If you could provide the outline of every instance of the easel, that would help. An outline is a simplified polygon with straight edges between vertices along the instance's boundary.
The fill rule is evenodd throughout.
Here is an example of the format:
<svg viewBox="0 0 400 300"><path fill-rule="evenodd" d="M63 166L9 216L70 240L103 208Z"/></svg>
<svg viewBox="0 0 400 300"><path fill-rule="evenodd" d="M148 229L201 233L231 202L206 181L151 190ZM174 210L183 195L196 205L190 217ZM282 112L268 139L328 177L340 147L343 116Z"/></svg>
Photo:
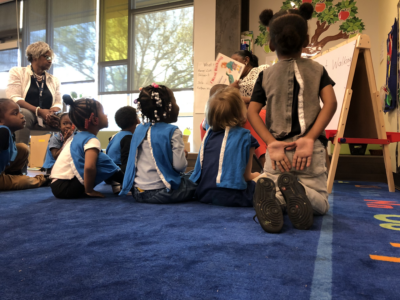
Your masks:
<svg viewBox="0 0 400 300"><path fill-rule="evenodd" d="M327 185L328 193L331 193L339 159L340 145L344 143L373 144L382 144L384 160L388 184L390 192L395 192L395 187L391 165L391 161L389 149L389 143L394 142L393 138L389 140L386 132L383 113L380 102L379 92L377 90L370 49L371 47L370 38L366 35L360 34L355 37L326 51L331 51L340 47L352 41L357 40L352 61L342 108L337 131L333 143L335 145L330 166ZM325 52L320 54L322 56Z"/></svg>

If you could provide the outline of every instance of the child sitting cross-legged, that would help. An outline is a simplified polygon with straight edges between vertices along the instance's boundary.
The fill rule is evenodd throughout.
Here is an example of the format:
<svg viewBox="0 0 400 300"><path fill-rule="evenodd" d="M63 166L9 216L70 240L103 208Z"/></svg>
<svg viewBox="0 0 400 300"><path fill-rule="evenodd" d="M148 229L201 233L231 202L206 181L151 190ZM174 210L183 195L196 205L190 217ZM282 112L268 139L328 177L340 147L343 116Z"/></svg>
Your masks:
<svg viewBox="0 0 400 300"><path fill-rule="evenodd" d="M49 175L50 171L61 152L64 144L72 135L74 131L74 127L69 117L68 113L63 113L60 117L60 126L59 124L60 132L56 133L50 138L46 153L45 161L42 168L46 170Z"/></svg>
<svg viewBox="0 0 400 300"><path fill-rule="evenodd" d="M129 154L129 150L132 137L137 125L140 123L136 113L136 109L130 106L126 106L117 110L115 117L116 124L121 128L121 131L111 137L108 145L106 149L106 154L121 168L124 173L126 164ZM110 182L114 193L119 193L121 189L121 184L116 182ZM124 164L121 163L124 161Z"/></svg>
<svg viewBox="0 0 400 300"><path fill-rule="evenodd" d="M10 99L0 99L0 191L13 190L20 190L40 187L48 184L48 179L43 175L38 175L34 177L27 176L22 174L22 170L27 163L29 155L29 149L25 144L21 143L15 144L14 139L14 132L24 128L26 123L24 115L20 111L20 106Z"/></svg>
<svg viewBox="0 0 400 300"><path fill-rule="evenodd" d="M103 181L109 179L119 182L123 181L123 173L117 165L105 154L101 152L101 145L96 136L101 128L108 128L108 119L100 102L93 99L80 99L75 101L70 97L63 99L65 103L70 106L69 115L70 119L79 131L73 138L67 141L52 169L51 176L53 180L51 187L53 193L55 197L65 199L73 199L87 196L94 197L105 197L99 192L94 190L94 187Z"/></svg>
<svg viewBox="0 0 400 300"><path fill-rule="evenodd" d="M244 103L238 90L232 87L221 88L211 95L206 107L206 122L209 127L203 139L193 174L189 178L194 182L198 183L196 194L199 201L212 204L226 206L252 206L255 182L251 180L258 176L260 173L251 173L253 155L255 150L259 145L256 139L251 135L249 130L241 127L246 121L246 108Z"/></svg>
<svg viewBox="0 0 400 300"><path fill-rule="evenodd" d="M268 146L263 175L258 179L254 196L254 206L259 223L264 230L271 233L280 232L283 225L282 208L286 210L289 218L296 229L309 229L313 224L313 213L321 215L325 214L329 208L327 188L327 180L325 148L327 141L324 130L335 113L337 104L333 88L334 83L323 66L313 60L301 58L302 49L308 45L308 27L307 22L313 15L313 5L304 2L299 8L280 11L274 15L271 10L266 10L260 14L260 22L269 27L270 39L270 49L276 52L279 60L276 64L260 73L255 85L253 95L248 110L248 118L253 127ZM266 124L259 118L259 111L266 104ZM320 108L320 97L324 105Z"/></svg>
<svg viewBox="0 0 400 300"><path fill-rule="evenodd" d="M191 200L195 194L196 185L189 180L187 175L181 175L185 170L187 165L186 154L184 150L184 143L182 137L182 133L177 126L170 124L176 122L179 114L179 109L172 91L167 87L153 83L152 85L142 88L137 101L136 99L138 111L142 113L143 123L137 126L132 138L122 189L120 195L125 195L132 190L132 195L137 202L159 204L177 203Z"/></svg>

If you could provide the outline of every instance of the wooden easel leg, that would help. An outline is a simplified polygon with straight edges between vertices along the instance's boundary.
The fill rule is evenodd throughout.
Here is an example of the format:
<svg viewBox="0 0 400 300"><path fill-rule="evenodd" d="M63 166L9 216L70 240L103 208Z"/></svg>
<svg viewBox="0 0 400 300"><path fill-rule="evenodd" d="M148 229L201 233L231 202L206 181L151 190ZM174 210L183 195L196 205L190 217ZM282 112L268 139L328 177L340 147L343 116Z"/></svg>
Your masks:
<svg viewBox="0 0 400 300"><path fill-rule="evenodd" d="M395 187L392 169L391 163L391 159L390 154L389 145L383 145L383 153L385 166L387 179L388 184L389 192L395 192Z"/></svg>
<svg viewBox="0 0 400 300"><path fill-rule="evenodd" d="M338 161L340 152L341 145L335 139L335 145L334 150L332 155L332 159L330 165L328 176L327 187L328 194L331 194L332 192L333 184L337 168Z"/></svg>

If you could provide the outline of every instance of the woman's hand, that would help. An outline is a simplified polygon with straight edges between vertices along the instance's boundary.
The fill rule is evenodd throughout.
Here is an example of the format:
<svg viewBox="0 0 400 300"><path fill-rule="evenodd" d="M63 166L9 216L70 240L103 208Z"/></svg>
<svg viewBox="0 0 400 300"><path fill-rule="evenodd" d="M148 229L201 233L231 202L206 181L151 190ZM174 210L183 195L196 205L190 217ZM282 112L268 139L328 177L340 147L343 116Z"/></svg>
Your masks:
<svg viewBox="0 0 400 300"><path fill-rule="evenodd" d="M238 80L236 80L231 84L230 85L231 87L239 89L239 84Z"/></svg>
<svg viewBox="0 0 400 300"><path fill-rule="evenodd" d="M49 110L54 113L61 111L60 110L60 108L58 107L51 107Z"/></svg>
<svg viewBox="0 0 400 300"><path fill-rule="evenodd" d="M101 193L97 191L94 190L90 192L86 192L86 196L87 195L90 197L105 198L104 194Z"/></svg>
<svg viewBox="0 0 400 300"><path fill-rule="evenodd" d="M293 159L292 166L296 168L296 170L304 170L305 167L309 167L311 165L311 161L313 153L314 145L314 141L312 138L302 137L295 142L296 144L296 150L294 154Z"/></svg>
<svg viewBox="0 0 400 300"><path fill-rule="evenodd" d="M270 160L271 158L271 163L273 170L276 170L276 165L282 173L286 171L289 172L291 168L291 164L285 153L285 149L292 150L296 146L295 142L290 143L279 141L275 141L267 145L268 146L267 151L269 152Z"/></svg>
<svg viewBox="0 0 400 300"><path fill-rule="evenodd" d="M49 109L45 109L39 108L37 111L38 116L42 118L43 120L47 120L47 116L51 114L53 114Z"/></svg>
<svg viewBox="0 0 400 300"><path fill-rule="evenodd" d="M55 128L59 128L60 124L60 120L59 117L53 114L48 114L45 120L46 123L50 126Z"/></svg>

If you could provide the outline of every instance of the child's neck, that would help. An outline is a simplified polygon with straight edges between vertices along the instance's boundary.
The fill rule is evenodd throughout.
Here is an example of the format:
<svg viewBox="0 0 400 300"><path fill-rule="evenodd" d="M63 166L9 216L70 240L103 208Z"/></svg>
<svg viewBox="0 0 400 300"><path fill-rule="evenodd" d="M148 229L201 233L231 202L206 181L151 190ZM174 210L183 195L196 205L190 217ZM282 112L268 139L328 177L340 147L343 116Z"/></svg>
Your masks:
<svg viewBox="0 0 400 300"><path fill-rule="evenodd" d="M132 125L132 126L125 129L122 129L122 131L127 131L133 133L134 133L134 132L136 128L137 124L136 124Z"/></svg>
<svg viewBox="0 0 400 300"><path fill-rule="evenodd" d="M284 55L277 53L278 59L279 60L293 59L297 59L301 58L302 51L298 51L300 52L288 55Z"/></svg>
<svg viewBox="0 0 400 300"><path fill-rule="evenodd" d="M16 131L19 129L14 129L8 126L2 122L0 120L0 126L6 126L11 132L13 135L15 132Z"/></svg>
<svg viewBox="0 0 400 300"><path fill-rule="evenodd" d="M93 134L93 135L97 136L97 135L100 130L101 129L97 126L92 126L94 125L90 124L88 129L84 130L85 131L86 131Z"/></svg>

